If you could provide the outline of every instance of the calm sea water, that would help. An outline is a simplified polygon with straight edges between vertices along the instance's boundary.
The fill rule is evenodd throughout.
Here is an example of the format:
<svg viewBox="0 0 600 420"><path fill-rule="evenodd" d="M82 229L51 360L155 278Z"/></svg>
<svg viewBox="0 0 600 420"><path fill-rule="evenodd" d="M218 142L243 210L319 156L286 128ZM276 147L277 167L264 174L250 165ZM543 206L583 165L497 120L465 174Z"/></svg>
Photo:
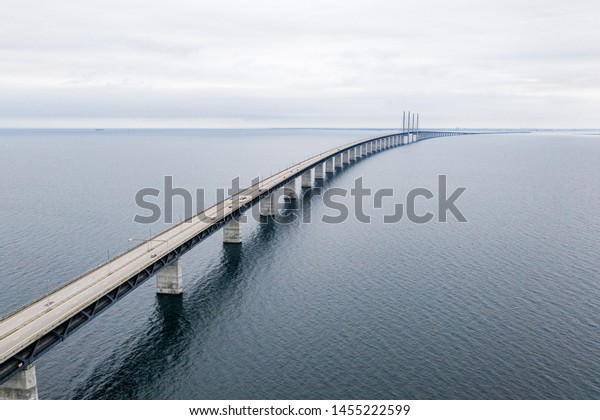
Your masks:
<svg viewBox="0 0 600 420"><path fill-rule="evenodd" d="M225 399L477 399L600 398L600 136L589 133L537 133L440 138L387 151L355 164L327 180L324 187L351 188L360 176L366 188L394 188L395 197L386 199L382 210L365 200L365 211L373 217L369 225L351 218L340 224L322 224L320 216L337 214L314 196L300 212L311 212L313 222L244 226L242 246L222 245L220 232L182 257L185 287L181 297L156 296L152 279L37 362L40 398ZM149 226L134 223L136 191L147 186L163 190L164 175L172 175L175 186L193 190L204 187L211 202L218 187L225 187L238 175L244 184L335 145L377 133L364 131L274 130L180 130L34 131L2 130L0 140L0 316L130 247L129 238L144 238L167 227L162 221ZM384 224L382 218L414 188L425 187L437 192L437 175L447 174L449 189L468 188L457 202L468 223L459 223L451 215L448 222ZM435 200L420 200L417 211L437 213ZM336 198L354 209L353 197Z"/></svg>

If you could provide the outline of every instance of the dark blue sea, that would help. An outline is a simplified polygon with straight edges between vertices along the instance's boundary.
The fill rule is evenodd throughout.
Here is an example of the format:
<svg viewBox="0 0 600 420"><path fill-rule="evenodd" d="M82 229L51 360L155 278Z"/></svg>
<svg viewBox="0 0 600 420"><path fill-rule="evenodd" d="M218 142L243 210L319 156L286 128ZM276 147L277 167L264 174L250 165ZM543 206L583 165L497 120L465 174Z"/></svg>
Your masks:
<svg viewBox="0 0 600 420"><path fill-rule="evenodd" d="M184 292L182 296L157 296L151 279L36 362L40 399L600 399L600 138L597 132L536 132L528 134L487 134L433 139L379 153L344 169L298 200L301 205L289 203L279 221L260 224L252 220L243 226L243 245L223 245L220 231L182 257ZM207 203L214 202L217 188L227 188L236 176L247 186L255 176L266 176L317 153L347 142L384 133L373 130L0 130L0 317L134 245L128 238L146 238L170 226L163 219L150 225L132 221L142 210L135 205L135 192L148 187L164 191L165 176L172 176L174 186L193 191L205 189ZM392 189L394 196L384 198L381 209L365 198L363 211L372 217L369 224L355 218L356 201L351 195L334 199L350 210L344 223L322 223L322 216L338 214L320 198L325 190L336 187L350 192L358 178L370 190ZM429 188L435 198L417 200L417 214L433 213L431 223L412 223L406 216L392 224L382 221L414 188ZM460 187L467 188L455 203L468 222L461 223L450 213L446 222L438 221L438 175L446 175L449 193ZM175 200L175 223L183 216L183 200Z"/></svg>

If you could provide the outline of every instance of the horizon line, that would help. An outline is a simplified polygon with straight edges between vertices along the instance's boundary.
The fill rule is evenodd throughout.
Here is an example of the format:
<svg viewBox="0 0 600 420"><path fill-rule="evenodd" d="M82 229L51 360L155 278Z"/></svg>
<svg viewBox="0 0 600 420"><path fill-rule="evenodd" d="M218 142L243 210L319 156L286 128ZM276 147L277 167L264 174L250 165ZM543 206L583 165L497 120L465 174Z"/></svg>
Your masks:
<svg viewBox="0 0 600 420"><path fill-rule="evenodd" d="M0 127L0 130L72 130L93 131L116 130L332 130L361 131L372 130L376 131L393 130L402 130L402 127L267 127L269 126L261 127L104 127L100 126L96 127ZM577 131L600 130L600 128L587 127L579 128L571 128L563 127L559 128L539 127L511 127L507 128L499 127L435 127L427 128L423 127L418 131L439 130L497 130L514 131L518 130L545 131Z"/></svg>

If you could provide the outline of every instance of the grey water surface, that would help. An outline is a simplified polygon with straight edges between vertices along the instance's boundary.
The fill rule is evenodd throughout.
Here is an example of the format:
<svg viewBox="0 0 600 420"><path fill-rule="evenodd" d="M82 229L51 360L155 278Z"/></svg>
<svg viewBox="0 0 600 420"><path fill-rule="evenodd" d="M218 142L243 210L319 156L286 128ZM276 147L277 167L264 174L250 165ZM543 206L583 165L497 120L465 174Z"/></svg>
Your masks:
<svg viewBox="0 0 600 420"><path fill-rule="evenodd" d="M40 399L65 399L600 399L600 136L577 132L541 132L529 134L492 134L433 139L383 152L345 168L299 199L300 209L285 212L313 219L261 225L252 220L243 227L243 245L223 245L220 231L183 257L184 291L181 297L157 296L151 279L36 362ZM137 190L148 187L164 190L164 176L172 176L175 187L206 190L207 202L213 202L218 187L228 187L235 176L246 186L256 176L266 176L314 154L356 139L378 135L380 131L336 130L0 130L0 317L134 245L128 238L145 238L169 227L163 220L151 225L133 223L134 216L142 212L133 201ZM436 195L439 174L447 175L449 192L462 186L468 188L456 202L468 222L460 223L450 214L446 223L437 222L437 199L418 198L417 213L432 212L436 217L427 224L414 224L405 217L396 224L385 224L382 219L415 188L428 188ZM341 224L322 223L321 216L338 214L325 206L318 194L333 186L349 191L360 176L366 189L392 188L395 196L383 199L383 208L374 208L372 200L364 200L364 211L373 218L367 225L354 218L355 200L350 195L336 198L350 209L350 217ZM177 223L183 212L182 200L175 201Z"/></svg>

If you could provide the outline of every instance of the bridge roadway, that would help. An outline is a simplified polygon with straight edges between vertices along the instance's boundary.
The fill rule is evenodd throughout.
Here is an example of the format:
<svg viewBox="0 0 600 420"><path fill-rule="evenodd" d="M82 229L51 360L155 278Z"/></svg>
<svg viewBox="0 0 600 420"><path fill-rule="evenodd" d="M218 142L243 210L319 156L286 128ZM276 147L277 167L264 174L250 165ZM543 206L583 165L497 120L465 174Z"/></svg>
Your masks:
<svg viewBox="0 0 600 420"><path fill-rule="evenodd" d="M341 153L363 144L400 135L400 141L413 132L404 132L356 141L327 151L305 160L263 180L218 203L196 215L82 275L37 300L6 316L0 320L0 384L29 365L42 354L144 281L175 261L184 253L260 201L295 178ZM438 137L447 133L429 136L423 133L423 138ZM403 145L402 140L391 146Z"/></svg>

